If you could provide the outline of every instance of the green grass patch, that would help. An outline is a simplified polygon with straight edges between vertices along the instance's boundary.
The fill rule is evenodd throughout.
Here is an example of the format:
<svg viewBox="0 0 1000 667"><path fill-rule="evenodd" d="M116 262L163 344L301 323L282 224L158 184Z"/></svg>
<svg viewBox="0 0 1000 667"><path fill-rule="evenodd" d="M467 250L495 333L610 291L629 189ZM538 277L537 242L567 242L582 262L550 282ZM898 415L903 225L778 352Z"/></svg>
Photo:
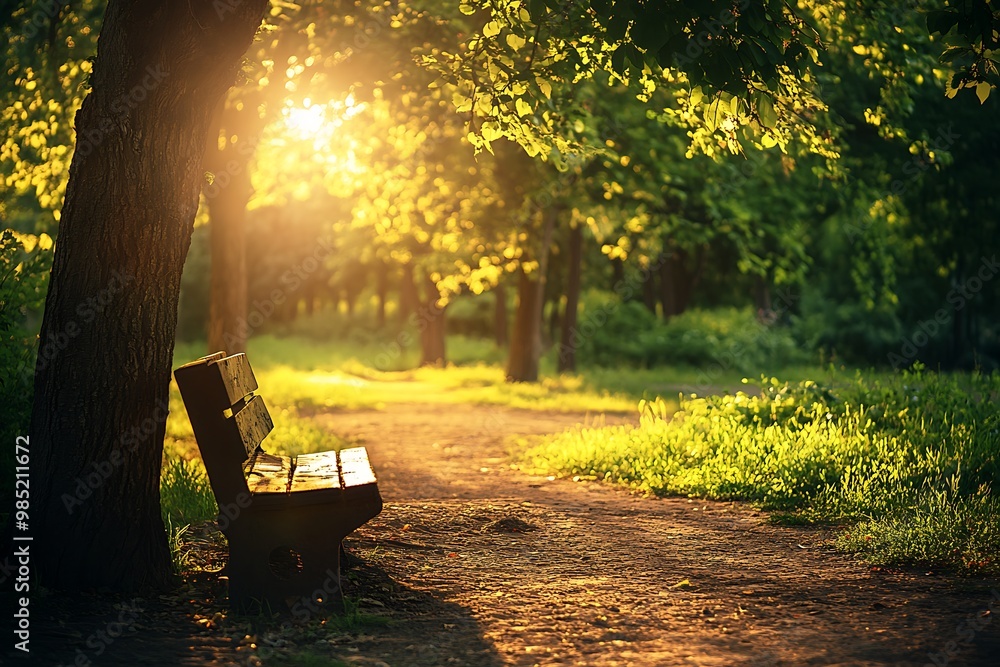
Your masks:
<svg viewBox="0 0 1000 667"><path fill-rule="evenodd" d="M998 501L1000 422L995 406L1000 394L1000 374L943 375L918 370L897 375L840 377L822 386L812 381L784 384L772 379L762 383L759 396L747 394L682 398L677 414L662 399L640 403L640 425L577 430L529 443L518 457L536 472L608 480L660 495L679 495L754 501L786 523L838 523L850 526L837 542L841 548L860 554L873 563L930 565L968 572L1000 572L1000 505Z"/></svg>

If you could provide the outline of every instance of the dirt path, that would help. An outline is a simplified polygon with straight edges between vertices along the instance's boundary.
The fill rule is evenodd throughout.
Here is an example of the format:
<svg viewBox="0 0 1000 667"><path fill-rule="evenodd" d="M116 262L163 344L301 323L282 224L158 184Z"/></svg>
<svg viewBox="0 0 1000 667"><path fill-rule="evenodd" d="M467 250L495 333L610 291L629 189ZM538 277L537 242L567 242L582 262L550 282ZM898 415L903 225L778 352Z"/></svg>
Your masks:
<svg viewBox="0 0 1000 667"><path fill-rule="evenodd" d="M208 572L190 576L181 590L159 599L124 600L116 609L107 596L40 595L32 604L33 655L26 660L7 645L0 652L0 664L133 666L324 667L347 665L407 667L533 665L738 666L871 665L1000 666L1000 591L1000 582L874 571L830 549L827 532L770 526L762 515L741 504L638 497L608 485L531 477L510 468L504 443L509 435L554 433L588 420L589 416L464 405L394 405L385 410L314 415L317 424L370 448L385 502L384 512L347 541L358 560L344 578L347 596L361 599L361 611L390 621L349 632L293 624L288 632L272 621L260 626L226 613L225 583ZM216 570L226 559L220 535L201 526L197 559ZM11 593L0 594L4 608L12 609Z"/></svg>
<svg viewBox="0 0 1000 667"><path fill-rule="evenodd" d="M427 665L992 665L1000 665L1000 625L988 611L997 582L960 580L924 573L876 572L830 549L825 531L768 526L761 514L741 504L638 497L601 484L530 477L510 468L503 442L508 435L556 432L580 423L586 416L473 406L398 405L387 410L316 416L321 425L369 447L386 504L383 514L356 534L350 543L360 556L394 580L377 610L401 621L332 652L352 664Z"/></svg>

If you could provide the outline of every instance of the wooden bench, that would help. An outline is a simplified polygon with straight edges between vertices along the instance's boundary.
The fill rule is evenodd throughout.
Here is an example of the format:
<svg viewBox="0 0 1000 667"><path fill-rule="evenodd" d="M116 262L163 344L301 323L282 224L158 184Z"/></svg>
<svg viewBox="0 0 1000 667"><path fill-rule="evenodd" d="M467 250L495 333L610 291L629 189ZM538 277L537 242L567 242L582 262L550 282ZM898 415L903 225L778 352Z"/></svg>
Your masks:
<svg viewBox="0 0 1000 667"><path fill-rule="evenodd" d="M261 443L274 427L245 354L218 352L178 368L174 373L219 507L219 524L229 543L228 569L230 606L237 611L285 610L297 615L318 611L317 605L342 608L343 600L340 584L341 539L380 513L382 504L375 475L364 447L286 457L264 453Z"/></svg>

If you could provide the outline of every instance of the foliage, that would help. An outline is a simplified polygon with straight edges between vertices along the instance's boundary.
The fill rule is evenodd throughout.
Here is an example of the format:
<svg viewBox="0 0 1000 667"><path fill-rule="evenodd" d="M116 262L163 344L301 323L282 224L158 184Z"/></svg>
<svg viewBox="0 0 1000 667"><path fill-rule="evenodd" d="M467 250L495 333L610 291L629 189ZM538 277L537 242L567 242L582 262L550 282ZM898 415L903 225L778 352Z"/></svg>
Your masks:
<svg viewBox="0 0 1000 667"><path fill-rule="evenodd" d="M661 399L640 402L640 425L580 430L548 438L527 448L520 457L540 471L617 482L662 495L682 495L751 500L765 508L786 513L775 518L851 525L837 544L881 563L953 567L967 572L1000 570L998 520L1000 423L992 406L1000 395L1000 374L951 376L920 370L865 380L861 375L823 388L810 380L792 385L764 378L759 396L741 393L703 398L683 397L679 411L671 417Z"/></svg>
<svg viewBox="0 0 1000 667"><path fill-rule="evenodd" d="M16 436L28 434L33 393L32 380L37 347L37 324L47 285L47 273L52 260L52 240L46 233L37 236L5 230L0 233L0 342L0 439L11 444ZM7 470L13 468L13 446L4 448L0 457L0 469ZM0 484L0 498L6 497L7 490L13 485L12 476L5 475Z"/></svg>
<svg viewBox="0 0 1000 667"><path fill-rule="evenodd" d="M579 351L582 360L604 366L626 363L647 367L668 366L692 366L706 368L724 365L728 371L753 372L763 368L773 368L806 360L808 354L798 347L789 329L778 324L767 324L748 309L690 310L663 323L640 302L621 302L612 295L589 291L581 309L581 343Z"/></svg>

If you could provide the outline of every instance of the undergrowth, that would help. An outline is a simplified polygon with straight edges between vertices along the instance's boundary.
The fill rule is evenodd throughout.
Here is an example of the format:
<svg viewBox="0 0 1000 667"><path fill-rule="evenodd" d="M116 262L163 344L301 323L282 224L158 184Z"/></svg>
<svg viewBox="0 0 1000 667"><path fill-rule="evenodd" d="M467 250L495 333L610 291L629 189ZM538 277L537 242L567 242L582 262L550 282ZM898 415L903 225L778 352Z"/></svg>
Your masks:
<svg viewBox="0 0 1000 667"><path fill-rule="evenodd" d="M844 524L836 545L876 564L947 568L969 573L1000 571L1000 499L997 495L1000 472L1000 418L995 406L1000 394L1000 374L949 375L925 372L920 368L893 376L858 376L823 387L810 380L792 384L764 378L760 395L684 396L675 415L661 399L640 402L640 425L577 430L532 442L520 456L534 471L612 481L656 494L749 500L773 512L777 520L801 523Z"/></svg>

